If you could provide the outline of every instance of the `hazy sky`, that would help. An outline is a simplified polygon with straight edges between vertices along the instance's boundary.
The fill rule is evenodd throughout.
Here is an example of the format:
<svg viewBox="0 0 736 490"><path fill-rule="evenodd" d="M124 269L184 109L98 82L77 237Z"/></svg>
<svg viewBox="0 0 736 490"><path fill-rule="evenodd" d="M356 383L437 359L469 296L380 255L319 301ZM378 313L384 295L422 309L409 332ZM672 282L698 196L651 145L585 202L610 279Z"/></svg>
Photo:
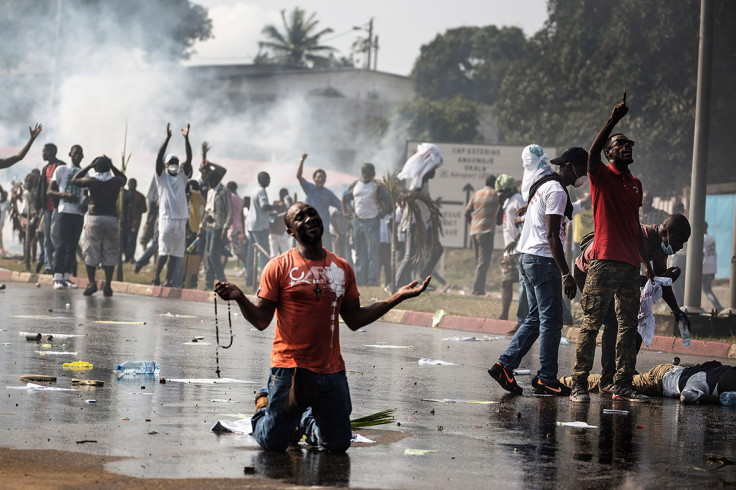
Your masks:
<svg viewBox="0 0 736 490"><path fill-rule="evenodd" d="M338 48L341 55L348 55L352 44L362 32L353 30L353 26L367 26L369 19L374 17L374 34L379 37L378 70L408 76L420 51L420 47L448 29L463 26L503 25L520 27L528 37L540 29L547 16L546 0L453 0L449 2L406 0L375 0L369 1L341 0L193 0L209 9L209 14L213 22L213 39L194 45L197 52L190 63L199 64L232 63L251 63L258 50L258 41L263 39L260 31L267 24L281 25L280 9L292 10L296 5L310 13L316 13L319 28L332 28L334 32L324 37L325 44Z"/></svg>

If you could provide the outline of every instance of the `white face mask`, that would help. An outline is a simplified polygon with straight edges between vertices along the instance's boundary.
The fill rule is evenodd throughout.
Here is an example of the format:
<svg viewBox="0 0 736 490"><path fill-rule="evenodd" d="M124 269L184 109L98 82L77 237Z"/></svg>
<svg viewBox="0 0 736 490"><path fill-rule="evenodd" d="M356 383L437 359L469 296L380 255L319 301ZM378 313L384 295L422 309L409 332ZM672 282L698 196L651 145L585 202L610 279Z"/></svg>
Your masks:
<svg viewBox="0 0 736 490"><path fill-rule="evenodd" d="M587 175L578 176L574 166L574 163L572 166L574 174L575 174L576 178L576 180L573 185L576 189L584 185L587 181Z"/></svg>
<svg viewBox="0 0 736 490"><path fill-rule="evenodd" d="M177 164L171 164L167 166L167 168L168 172L172 175L177 175L179 172L179 165Z"/></svg>

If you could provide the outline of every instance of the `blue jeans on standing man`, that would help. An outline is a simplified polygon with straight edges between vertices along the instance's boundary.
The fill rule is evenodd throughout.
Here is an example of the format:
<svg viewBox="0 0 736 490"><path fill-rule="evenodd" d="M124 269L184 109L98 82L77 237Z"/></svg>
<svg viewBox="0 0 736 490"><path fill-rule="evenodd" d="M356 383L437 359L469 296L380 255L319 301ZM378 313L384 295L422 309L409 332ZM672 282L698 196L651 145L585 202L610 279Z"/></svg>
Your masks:
<svg viewBox="0 0 736 490"><path fill-rule="evenodd" d="M285 405L290 389L294 368L271 368L268 383L268 405L255 413L252 418L253 436L263 449L275 451L284 451L294 436L297 426L306 437L307 443L334 452L345 452L349 447L352 434L350 419L352 408L347 380L345 371L329 374L314 374L318 390L318 395L313 405L303 412L301 416L291 417L286 413Z"/></svg>
<svg viewBox="0 0 736 490"><path fill-rule="evenodd" d="M359 285L378 286L379 264L380 230L380 221L378 217L367 219L361 219L356 217L353 221L353 228L356 257L355 271L357 284Z"/></svg>
<svg viewBox="0 0 736 490"><path fill-rule="evenodd" d="M54 210L47 210L43 209L44 237L44 241L43 245L44 253L44 272L52 271L54 266L54 254L55 248L53 240L52 231L53 225L58 218L58 213Z"/></svg>
<svg viewBox="0 0 736 490"><path fill-rule="evenodd" d="M260 275L270 258L269 230L260 230L256 231L248 231L249 243L247 247L246 262L246 285L251 286L258 287L260 279ZM259 276L255 277L254 271L255 261L255 253L254 249L257 242L266 253L258 249L259 265Z"/></svg>
<svg viewBox="0 0 736 490"><path fill-rule="evenodd" d="M205 255L206 259L205 268L205 289L212 289L214 285L214 280L225 282L227 279L224 272L222 258L223 253L222 246L222 229L208 226L205 232L206 240L206 251Z"/></svg>
<svg viewBox="0 0 736 490"><path fill-rule="evenodd" d="M540 366L536 376L545 383L553 383L557 381L558 364L557 360L562 327L562 277L554 259L530 254L521 254L520 261L521 281L526 290L529 309L529 314L520 326L506 350L499 359L500 363L509 370L518 368L522 359L531 348L539 337L539 360Z"/></svg>

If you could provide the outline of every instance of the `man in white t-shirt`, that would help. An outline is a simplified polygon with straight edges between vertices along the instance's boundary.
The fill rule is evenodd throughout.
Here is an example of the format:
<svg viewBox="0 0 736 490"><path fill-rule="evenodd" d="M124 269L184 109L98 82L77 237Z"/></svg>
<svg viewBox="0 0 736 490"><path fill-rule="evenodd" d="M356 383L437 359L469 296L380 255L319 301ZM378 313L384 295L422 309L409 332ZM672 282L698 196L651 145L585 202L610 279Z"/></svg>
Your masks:
<svg viewBox="0 0 736 490"><path fill-rule="evenodd" d="M715 238L707 233L708 223L704 222L705 227L704 231L703 248L702 288L704 293L716 311L720 311L722 306L713 292L711 287L717 271L717 264L716 245Z"/></svg>
<svg viewBox="0 0 736 490"><path fill-rule="evenodd" d="M53 289L62 289L68 287L76 289L78 286L70 280L70 276L74 262L77 247L83 227L83 221L84 213L82 209L83 198L81 189L71 182L73 177L80 169L80 164L83 158L83 148L79 145L73 145L69 154L72 165L57 166L53 173L47 195L58 200L58 220L57 224L59 236L58 247L54 254L53 275Z"/></svg>
<svg viewBox="0 0 736 490"><path fill-rule="evenodd" d="M355 265L356 280L358 285L378 286L379 269L380 229L380 219L389 213L391 209L390 198L386 189L375 177L375 166L370 163L364 163L361 168L361 177L346 188L342 202L343 210L353 215L353 229L356 260Z"/></svg>
<svg viewBox="0 0 736 490"><path fill-rule="evenodd" d="M522 391L512 374L534 343L539 337L539 369L532 381L533 393L566 396L570 395L570 389L560 383L557 377L557 359L562 327L562 289L569 298L575 297L576 286L564 255L567 222L572 218L572 204L565 188L570 185L582 186L587 178L587 152L579 147L569 149L551 163L560 167L557 171L540 178L530 186L529 199L525 222L517 247L520 257L521 280L524 284L529 304L529 314L520 326L506 350L488 372L505 390L520 395Z"/></svg>
<svg viewBox="0 0 736 490"><path fill-rule="evenodd" d="M516 218L516 212L526 204L518 190L516 180L510 175L501 173L496 180L495 186L501 206L497 218L497 224L502 226L505 250L501 262L502 298L502 309L499 319L507 320L513 293L513 284L519 281L519 272L518 263L519 255L516 249L520 235L520 231L515 222Z"/></svg>
<svg viewBox="0 0 736 490"><path fill-rule="evenodd" d="M181 131L185 141L186 161L180 166L178 157L174 155L165 156L168 143L172 135L169 122L166 129L167 135L157 154L155 178L158 190L159 216L159 253L153 285L160 285L160 275L165 264L167 268L165 286L175 286L172 282L176 269L183 259L186 241L186 224L189 218L188 203L186 193L186 184L192 175L192 151L189 139L190 124Z"/></svg>

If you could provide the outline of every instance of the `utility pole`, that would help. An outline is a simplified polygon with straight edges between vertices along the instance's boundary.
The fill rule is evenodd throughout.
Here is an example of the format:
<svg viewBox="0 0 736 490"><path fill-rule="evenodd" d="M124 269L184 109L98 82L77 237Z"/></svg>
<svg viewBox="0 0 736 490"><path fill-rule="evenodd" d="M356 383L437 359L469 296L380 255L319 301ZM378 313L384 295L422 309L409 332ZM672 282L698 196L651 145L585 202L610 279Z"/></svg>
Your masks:
<svg viewBox="0 0 736 490"><path fill-rule="evenodd" d="M736 204L735 202L734 213L734 224L732 230L732 251L730 269L730 305L729 305L732 310L736 310Z"/></svg>
<svg viewBox="0 0 736 490"><path fill-rule="evenodd" d="M377 34L374 38L374 42L373 49L374 47L373 60L373 71L377 71L377 62L379 45L378 44L378 38Z"/></svg>
<svg viewBox="0 0 736 490"><path fill-rule="evenodd" d="M373 22L374 18L371 18L369 22L368 33L368 44L367 65L367 69L370 70L371 68L371 63L373 43Z"/></svg>
<svg viewBox="0 0 736 490"><path fill-rule="evenodd" d="M689 215L692 231L687 251L685 295L684 302L687 307L700 308L701 304L704 227L709 127L712 60L712 26L713 4L712 0L701 0L699 52L693 155L691 182Z"/></svg>

